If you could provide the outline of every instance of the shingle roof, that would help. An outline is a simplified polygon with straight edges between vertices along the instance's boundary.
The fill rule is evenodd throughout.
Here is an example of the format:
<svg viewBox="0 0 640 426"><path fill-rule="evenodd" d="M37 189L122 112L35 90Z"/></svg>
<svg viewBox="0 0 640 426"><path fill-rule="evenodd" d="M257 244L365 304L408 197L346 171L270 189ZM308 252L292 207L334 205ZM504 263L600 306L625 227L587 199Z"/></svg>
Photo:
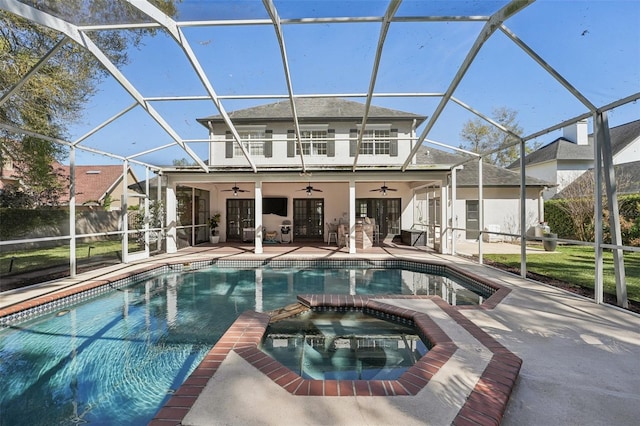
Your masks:
<svg viewBox="0 0 640 426"><path fill-rule="evenodd" d="M640 161L614 165L614 172L616 177L618 194L635 194L640 193ZM585 179L593 180L593 169L589 169L555 195L553 198L561 198L570 197L570 194L575 194L583 188Z"/></svg>
<svg viewBox="0 0 640 426"><path fill-rule="evenodd" d="M297 116L301 122L324 121L330 120L334 121L362 119L366 104L337 98L295 98ZM286 100L278 102L230 112L229 116L233 122L264 122L291 121L293 117L290 101ZM382 119L416 120L419 126L427 117L416 114L371 105L368 117L370 121L378 121ZM197 119L197 121L206 126L206 122L223 122L222 116L216 115Z"/></svg>
<svg viewBox="0 0 640 426"><path fill-rule="evenodd" d="M520 174L485 162L482 169L483 175L483 185L497 187L520 187ZM422 146L418 151L416 155L416 163L421 164L433 163L440 164L454 164L469 158L470 157L460 154L451 153L429 147ZM477 161L471 161L464 164L464 168L457 173L457 185L461 187L478 187L478 165ZM526 186L540 187L552 187L557 185L554 183L527 176L525 183Z"/></svg>
<svg viewBox="0 0 640 426"><path fill-rule="evenodd" d="M535 164L555 160L593 160L593 133L588 136L588 145L578 145L562 137L561 137L529 154L525 158L525 165ZM640 120L636 120L610 129L610 135L612 148L612 152L614 156L624 149L626 146L640 136ZM519 168L521 162L517 161L506 167L509 169Z"/></svg>
<svg viewBox="0 0 640 426"><path fill-rule="evenodd" d="M121 179L123 171L122 166L116 165L99 165L81 166L75 165L76 187L76 205L100 201L102 198L113 185ZM65 177L69 176L69 166L58 165L59 170ZM66 203L70 200L68 194L62 197L61 201Z"/></svg>

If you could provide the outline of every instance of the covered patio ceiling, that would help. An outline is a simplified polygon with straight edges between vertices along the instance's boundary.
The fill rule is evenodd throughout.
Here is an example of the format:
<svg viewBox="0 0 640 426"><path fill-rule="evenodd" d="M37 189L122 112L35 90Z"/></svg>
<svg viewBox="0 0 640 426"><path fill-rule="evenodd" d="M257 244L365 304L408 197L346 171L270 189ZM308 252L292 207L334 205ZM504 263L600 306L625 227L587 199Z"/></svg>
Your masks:
<svg viewBox="0 0 640 426"><path fill-rule="evenodd" d="M244 153L247 171L260 171L243 145L228 111L283 99L291 101L292 120L301 144L295 99L306 97L348 97L366 104L362 125L366 124L369 107L373 104L424 114L428 118L419 129L416 146L396 170L404 172L423 143L454 149L460 144L450 136L459 132L466 120L478 117L508 133L492 116L492 109L503 105L518 111L525 132L522 139L513 133L506 145L525 143L600 112L621 109L621 117L639 117L637 101L640 97L640 29L626 20L601 22L600 7L636 15L639 9L623 1L574 1L560 9L557 2L525 0L507 1L330 1L316 2L265 0L261 1L207 1L187 0L177 3L176 17L167 16L148 0L97 0L73 2L0 0L0 8L55 31L59 36L51 50L16 85L2 88L0 104L21 96L22 87L66 43L78 43L95 56L110 76L88 107L89 114L73 128L74 138L53 140L76 150L159 169L185 154L203 171L208 173L206 129L194 124L196 118L220 113ZM143 48L131 54L132 64L118 68L93 39L96 32L133 30L156 29L156 36L145 35ZM52 139L4 121L0 126L10 132ZM297 168L303 175L308 170L302 153ZM367 166L357 154L351 170ZM630 66L623 70L607 65L622 62ZM132 136L134 127L144 129L144 136ZM90 10L115 10L120 14L86 12ZM625 44L619 43L621 34L628 38Z"/></svg>

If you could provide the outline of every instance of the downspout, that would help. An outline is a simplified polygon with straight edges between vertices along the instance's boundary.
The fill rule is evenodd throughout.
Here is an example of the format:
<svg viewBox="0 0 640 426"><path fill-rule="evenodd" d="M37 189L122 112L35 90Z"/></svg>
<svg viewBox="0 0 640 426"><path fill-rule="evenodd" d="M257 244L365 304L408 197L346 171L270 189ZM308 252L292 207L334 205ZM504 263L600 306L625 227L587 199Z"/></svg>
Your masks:
<svg viewBox="0 0 640 426"><path fill-rule="evenodd" d="M410 144L410 150L412 151L414 147L414 143L417 143L416 138L416 133L417 119L413 119L412 126L411 125ZM413 164L415 164L416 160L416 159L415 155L412 160Z"/></svg>
<svg viewBox="0 0 640 426"><path fill-rule="evenodd" d="M208 166L211 167L213 163L214 153L214 133L213 126L211 120L206 123L208 124L209 136L209 147L208 152L209 150L208 159Z"/></svg>
<svg viewBox="0 0 640 426"><path fill-rule="evenodd" d="M544 192L548 190L548 186L544 186L542 190L539 191L538 204L538 223L544 222L544 201L543 196Z"/></svg>

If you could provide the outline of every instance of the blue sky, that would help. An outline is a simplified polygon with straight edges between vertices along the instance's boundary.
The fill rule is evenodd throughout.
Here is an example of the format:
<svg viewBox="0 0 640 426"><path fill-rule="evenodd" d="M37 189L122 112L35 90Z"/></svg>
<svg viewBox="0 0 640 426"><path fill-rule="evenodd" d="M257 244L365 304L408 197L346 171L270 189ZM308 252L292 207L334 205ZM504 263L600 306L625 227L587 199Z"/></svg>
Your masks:
<svg viewBox="0 0 640 426"><path fill-rule="evenodd" d="M640 1L634 0L539 0L506 22L506 26L595 104L600 106L640 91ZM506 106L517 111L520 125L527 135L585 112L586 108L499 30L483 47L453 96L489 116L494 108ZM296 94L333 93L365 93L368 88L380 27L378 23L287 25L283 29L292 77L293 89ZM376 86L378 92L444 92L484 24L480 22L404 22L391 24L383 53ZM278 45L272 26L184 27L184 32L218 95L283 95L287 92ZM130 51L131 62L121 70L144 96L205 95L205 90L178 46L168 35L161 33L145 40L144 48ZM140 107L135 109L89 138L82 145L127 155L170 143L171 139ZM282 18L295 18L310 13L320 16L381 16L387 8L387 1L317 1L275 1ZM182 101L178 102L153 102L154 106L184 139L205 139L208 133L194 119L218 113L211 101ZM131 104L134 100L112 79L106 79L88 106L83 119L72 128L73 140ZM268 18L261 1L226 2L198 0L185 0L179 6L179 19ZM497 10L505 1L413 1L403 1L396 16L431 15L484 15ZM459 136L462 125L474 116L454 104L447 106L428 138L455 146L462 142ZM440 98L374 98L375 105L431 116ZM636 103L612 111L609 116L611 127L640 118L640 105ZM180 148L176 147L139 157L153 164L171 164L173 159L188 157ZM228 111L276 101L269 100L223 100L223 106ZM83 164L112 162L100 156L79 152L76 159ZM206 144L189 144L201 157L206 158ZM537 140L544 145L561 134L555 132Z"/></svg>

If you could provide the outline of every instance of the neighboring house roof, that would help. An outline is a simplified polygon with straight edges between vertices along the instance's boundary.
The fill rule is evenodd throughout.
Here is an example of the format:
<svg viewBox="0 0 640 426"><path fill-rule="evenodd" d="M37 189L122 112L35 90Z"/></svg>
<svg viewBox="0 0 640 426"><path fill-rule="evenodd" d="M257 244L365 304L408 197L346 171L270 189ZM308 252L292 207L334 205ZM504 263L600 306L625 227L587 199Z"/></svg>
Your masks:
<svg viewBox="0 0 640 426"><path fill-rule="evenodd" d="M618 194L635 194L640 193L640 161L614 165L614 171L616 178ZM581 188L589 187L593 187L593 169L589 169L561 191L555 194L553 198L565 198L575 196L573 195L585 191ZM584 180L589 180L588 185Z"/></svg>
<svg viewBox="0 0 640 426"><path fill-rule="evenodd" d="M83 166L75 165L75 172L76 194L76 205L86 205L98 202L102 202L104 197L111 192L122 179L123 169L121 165L95 165ZM67 179L69 175L70 166L58 165L61 172ZM68 203L70 195L66 194L60 199L64 203Z"/></svg>
<svg viewBox="0 0 640 426"><path fill-rule="evenodd" d="M331 121L362 120L365 110L365 104L338 98L295 98L297 116L300 122L322 122ZM292 121L293 117L290 100L234 111L228 114L231 120L236 123L247 123ZM416 125L420 124L428 117L420 115L371 105L368 116L369 121L379 121L383 119L416 120ZM225 122L220 114L208 117L196 119L206 127L206 122Z"/></svg>
<svg viewBox="0 0 640 426"><path fill-rule="evenodd" d="M559 138L529 154L525 158L525 165L535 164L555 160L563 161L578 160L593 160L593 134L588 134L588 145L578 145L562 137ZM610 134L613 157L624 149L630 143L640 136L640 120L636 120L610 129ZM516 161L507 167L509 169L520 168L520 162Z"/></svg>
<svg viewBox="0 0 640 426"><path fill-rule="evenodd" d="M520 173L516 172L484 162L482 169L483 185L494 187L520 187ZM430 163L439 164L455 164L470 158L469 156L447 152L429 147L421 146L416 155L416 162L419 164L426 164ZM478 187L478 163L476 159L463 164L463 170L458 172L456 178L457 186L462 187ZM527 176L525 186L542 187L555 187L555 183Z"/></svg>

